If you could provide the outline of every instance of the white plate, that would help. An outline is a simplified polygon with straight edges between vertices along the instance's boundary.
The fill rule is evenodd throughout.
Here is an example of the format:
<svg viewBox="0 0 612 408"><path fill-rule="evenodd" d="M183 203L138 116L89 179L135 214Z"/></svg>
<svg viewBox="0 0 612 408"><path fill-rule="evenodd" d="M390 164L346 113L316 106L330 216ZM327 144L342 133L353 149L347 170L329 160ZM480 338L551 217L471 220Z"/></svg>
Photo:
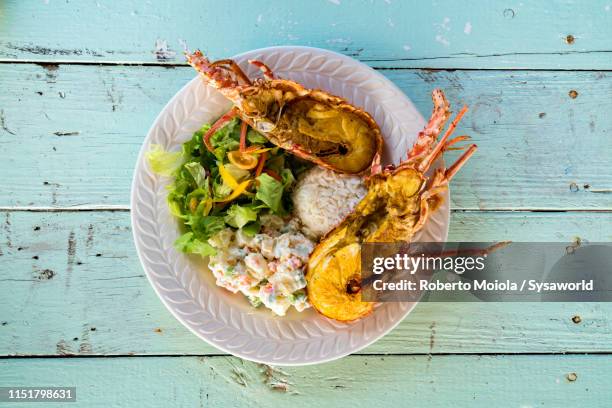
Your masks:
<svg viewBox="0 0 612 408"><path fill-rule="evenodd" d="M229 109L230 103L215 90L205 85L197 76L176 94L157 117L144 142L137 161L131 192L132 226L138 255L151 284L162 301L177 319L199 337L221 350L246 359L274 365L304 365L332 360L360 350L378 339L395 327L414 307L416 303L386 303L379 305L373 313L361 320L346 324L327 319L310 309L300 314L294 310L285 317L278 317L265 310L253 309L243 296L233 294L216 286L204 262L176 251L172 244L179 234L178 225L169 212L166 203L166 186L171 180L153 174L148 167L144 155L152 144L161 144L165 149L176 150L204 123L212 121ZM372 114L381 128L385 141L384 161L397 163L405 156L425 122L409 99L390 81L369 67L348 57L325 50L305 47L271 47L241 54L234 58L251 78L259 74L246 60L253 58L262 60L279 76L297 81L309 88L319 88L343 97ZM441 209L432 215L420 238L429 241L445 241L448 233L449 208L447 196Z"/></svg>

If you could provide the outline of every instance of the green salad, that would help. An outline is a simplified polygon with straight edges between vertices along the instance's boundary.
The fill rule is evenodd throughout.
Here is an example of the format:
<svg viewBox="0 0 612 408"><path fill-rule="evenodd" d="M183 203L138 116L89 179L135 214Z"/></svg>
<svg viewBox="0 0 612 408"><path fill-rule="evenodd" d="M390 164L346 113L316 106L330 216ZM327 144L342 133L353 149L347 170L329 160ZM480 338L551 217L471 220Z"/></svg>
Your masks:
<svg viewBox="0 0 612 408"><path fill-rule="evenodd" d="M208 239L225 228L240 229L249 236L257 234L261 227L260 216L271 213L283 217L290 213L291 202L289 194L299 173L307 168L307 164L268 142L266 138L235 117L221 128L210 132L211 125L207 124L193 134L192 139L182 145L181 152L168 152L154 144L146 155L152 170L159 175L174 177L174 181L169 185L167 200L171 213L181 221L183 233L175 242L175 247L183 252L208 256L216 254L216 249L208 243Z"/></svg>

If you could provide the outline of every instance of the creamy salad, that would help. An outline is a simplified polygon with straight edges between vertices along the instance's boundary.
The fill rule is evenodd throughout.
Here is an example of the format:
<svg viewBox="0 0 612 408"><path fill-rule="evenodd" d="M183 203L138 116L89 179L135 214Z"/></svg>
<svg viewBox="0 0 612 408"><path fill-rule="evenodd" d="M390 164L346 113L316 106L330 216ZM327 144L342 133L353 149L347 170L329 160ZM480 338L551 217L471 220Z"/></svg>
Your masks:
<svg viewBox="0 0 612 408"><path fill-rule="evenodd" d="M305 266L315 243L301 233L297 219L285 220L278 216L269 214L261 216L262 227L259 233L249 236L239 229L226 228L220 231L208 240L209 244L216 249L216 254L209 257L209 267L216 279L216 284L234 293L240 292L246 296L254 307L263 305L282 317L292 305L299 312L309 307L305 290L306 284L304 273Z"/></svg>

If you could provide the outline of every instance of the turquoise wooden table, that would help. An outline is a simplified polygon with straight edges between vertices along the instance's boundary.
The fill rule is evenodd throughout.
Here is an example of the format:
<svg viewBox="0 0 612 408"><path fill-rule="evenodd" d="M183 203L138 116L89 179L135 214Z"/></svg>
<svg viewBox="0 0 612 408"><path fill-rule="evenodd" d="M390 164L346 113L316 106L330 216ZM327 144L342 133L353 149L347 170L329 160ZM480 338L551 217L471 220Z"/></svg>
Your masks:
<svg viewBox="0 0 612 408"><path fill-rule="evenodd" d="M323 365L281 369L243 361L223 354L192 335L172 317L152 291L135 254L129 220L129 188L136 155L149 126L168 99L195 74L182 60L183 44L204 49L217 58L256 48L284 44L307 45L335 50L371 65L398 85L426 117L430 109L429 92L435 87L444 88L452 104L472 107L457 134L471 134L481 149L453 182L450 240L504 240L527 241L612 240L612 9L612 1L433 1L365 0L261 1L150 1L0 0L0 291L0 386L77 386L77 403L66 406L191 406L214 407L245 406L409 406L608 407L612 405L612 303L421 303L393 332L360 353Z"/></svg>

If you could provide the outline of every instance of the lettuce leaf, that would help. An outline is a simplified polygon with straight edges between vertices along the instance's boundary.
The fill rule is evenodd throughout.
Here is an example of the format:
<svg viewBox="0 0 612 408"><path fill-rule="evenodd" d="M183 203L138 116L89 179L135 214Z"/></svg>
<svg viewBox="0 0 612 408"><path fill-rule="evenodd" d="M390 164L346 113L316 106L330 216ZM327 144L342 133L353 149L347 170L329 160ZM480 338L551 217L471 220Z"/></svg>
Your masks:
<svg viewBox="0 0 612 408"><path fill-rule="evenodd" d="M231 163L228 163L224 165L227 171L237 182L241 182L247 179L250 175L251 174L249 170L246 170L242 169Z"/></svg>
<svg viewBox="0 0 612 408"><path fill-rule="evenodd" d="M195 237L194 232L187 232L177 239L174 243L175 248L180 251L186 253L198 254L204 257L214 255L216 254L216 249L211 246L210 244Z"/></svg>
<svg viewBox="0 0 612 408"><path fill-rule="evenodd" d="M173 176L184 162L184 156L182 152L171 152L165 151L159 144L152 144L150 150L146 153L146 157L153 172L163 176Z"/></svg>
<svg viewBox="0 0 612 408"><path fill-rule="evenodd" d="M256 221L258 214L258 210L248 206L242 206L237 204L233 204L227 211L227 215L225 217L225 223L235 228L242 228L248 223L252 221Z"/></svg>
<svg viewBox="0 0 612 408"><path fill-rule="evenodd" d="M184 154L194 157L200 157L203 152L203 146L202 142L204 134L210 129L211 125L209 124L204 124L199 130L195 131L191 140L183 144L182 149Z"/></svg>
<svg viewBox="0 0 612 408"><path fill-rule="evenodd" d="M213 194L214 198L221 199L228 196L232 191L231 187L230 187L223 183L219 181L214 181L213 184Z"/></svg>
<svg viewBox="0 0 612 408"><path fill-rule="evenodd" d="M241 229L244 233L246 235L249 237L253 237L255 235L260 231L261 227L261 223L258 219L257 221L251 222L242 227Z"/></svg>
<svg viewBox="0 0 612 408"><path fill-rule="evenodd" d="M188 192L191 188L191 183L186 180L177 177L174 183L168 186L169 194L168 192L167 200L171 213L175 216L180 218L184 218L186 212L185 208L185 203Z"/></svg>
<svg viewBox="0 0 612 408"><path fill-rule="evenodd" d="M210 141L214 151L214 154L219 161L223 161L228 151L237 150L239 146L240 132L239 120L235 118L213 134Z"/></svg>
<svg viewBox="0 0 612 408"><path fill-rule="evenodd" d="M204 216L196 214L194 215L188 215L185 224L190 227L195 237L200 240L205 241L226 227L224 217L211 215Z"/></svg>
<svg viewBox="0 0 612 408"><path fill-rule="evenodd" d="M275 179L267 174L264 173L257 177L258 185L255 198L262 202L275 213L279 214L283 214L284 212L282 205L283 185Z"/></svg>
<svg viewBox="0 0 612 408"><path fill-rule="evenodd" d="M261 134L255 130L251 128L250 127L247 133L247 139L249 143L254 144L265 144L268 140Z"/></svg>
<svg viewBox="0 0 612 408"><path fill-rule="evenodd" d="M291 170L287 168L284 168L280 173L282 181L282 185L284 190L287 191L292 187L295 181L295 178Z"/></svg>
<svg viewBox="0 0 612 408"><path fill-rule="evenodd" d="M189 173L192 177L198 188L208 187L208 180L207 176L206 171L202 165L198 162L193 162L185 163L184 167Z"/></svg>

